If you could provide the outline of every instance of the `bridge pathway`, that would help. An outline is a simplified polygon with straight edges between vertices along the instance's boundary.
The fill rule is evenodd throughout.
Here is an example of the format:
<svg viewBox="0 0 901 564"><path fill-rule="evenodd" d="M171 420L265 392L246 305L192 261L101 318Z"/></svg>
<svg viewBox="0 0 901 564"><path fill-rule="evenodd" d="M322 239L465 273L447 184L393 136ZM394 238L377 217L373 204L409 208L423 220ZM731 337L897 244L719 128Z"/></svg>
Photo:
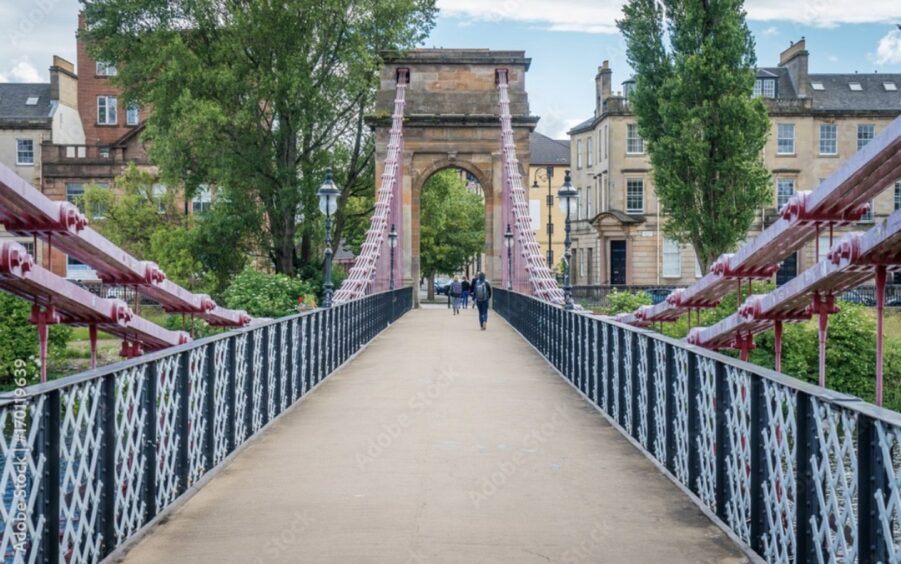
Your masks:
<svg viewBox="0 0 901 564"><path fill-rule="evenodd" d="M574 391L504 322L493 315L487 333L479 331L473 309L456 318L441 308L413 310L256 439L204 487L125 556L128 563L369 562L403 563L482 562L742 562L744 556L687 498Z"/></svg>

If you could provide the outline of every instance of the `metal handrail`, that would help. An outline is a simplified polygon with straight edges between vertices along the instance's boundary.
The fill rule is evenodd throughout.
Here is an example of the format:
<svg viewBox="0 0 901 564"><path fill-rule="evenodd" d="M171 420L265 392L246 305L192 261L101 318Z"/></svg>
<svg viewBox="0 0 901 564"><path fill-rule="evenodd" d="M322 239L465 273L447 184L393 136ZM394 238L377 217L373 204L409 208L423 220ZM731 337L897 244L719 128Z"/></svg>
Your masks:
<svg viewBox="0 0 901 564"><path fill-rule="evenodd" d="M747 549L772 562L893 562L901 560L901 414L869 404L857 397L833 391L652 332L604 318L564 309L522 294L495 288L494 308L595 406L605 414L668 475L693 493L702 508L721 522Z"/></svg>

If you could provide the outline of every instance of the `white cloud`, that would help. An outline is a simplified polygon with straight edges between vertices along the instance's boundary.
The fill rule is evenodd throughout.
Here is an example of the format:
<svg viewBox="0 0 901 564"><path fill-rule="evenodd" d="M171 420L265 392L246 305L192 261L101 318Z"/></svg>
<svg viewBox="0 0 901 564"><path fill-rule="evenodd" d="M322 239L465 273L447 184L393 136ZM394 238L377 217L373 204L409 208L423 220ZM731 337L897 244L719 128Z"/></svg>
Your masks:
<svg viewBox="0 0 901 564"><path fill-rule="evenodd" d="M31 83L41 82L41 77L39 72L33 65L26 61L19 61L13 65L9 71L0 73L0 82Z"/></svg>
<svg viewBox="0 0 901 564"><path fill-rule="evenodd" d="M762 34L770 36L777 35L779 34L779 30L774 26L770 26L762 31Z"/></svg>
<svg viewBox="0 0 901 564"><path fill-rule="evenodd" d="M877 64L882 65L893 63L901 63L901 30L896 29L891 31L881 38L878 45L875 59Z"/></svg>
<svg viewBox="0 0 901 564"><path fill-rule="evenodd" d="M438 0L438 5L444 15L454 16L486 21L496 21L541 22L551 31L599 33L618 33L615 22L622 14L623 0ZM749 0L746 6L749 19L756 21L783 21L822 27L830 27L844 23L893 22L899 16L897 0L868 0L863 8L858 0L802 0L798 2L786 2L782 0Z"/></svg>
<svg viewBox="0 0 901 564"><path fill-rule="evenodd" d="M541 118L537 126L537 131L545 135L554 139L567 139L566 131L579 124L583 120L567 118L563 113L557 109L553 109L541 113Z"/></svg>

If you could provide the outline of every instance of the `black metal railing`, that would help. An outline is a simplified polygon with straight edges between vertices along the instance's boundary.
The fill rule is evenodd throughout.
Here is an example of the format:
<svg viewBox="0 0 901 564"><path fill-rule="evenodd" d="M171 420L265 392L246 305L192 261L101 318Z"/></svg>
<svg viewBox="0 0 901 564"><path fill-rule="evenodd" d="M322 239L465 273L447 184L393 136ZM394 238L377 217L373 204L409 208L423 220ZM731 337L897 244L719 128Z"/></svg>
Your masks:
<svg viewBox="0 0 901 564"><path fill-rule="evenodd" d="M559 372L627 434L668 474L695 494L698 503L720 519L744 545L770 562L897 562L901 557L901 414L871 405L856 397L835 392L654 333L581 312L569 311L525 295L495 289L493 308L542 354Z"/></svg>
<svg viewBox="0 0 901 564"><path fill-rule="evenodd" d="M0 506L1 553L5 562L97 562L127 540L268 423L307 393L412 306L412 290L404 288L317 310L262 323L62 379L0 395L3 502Z"/></svg>

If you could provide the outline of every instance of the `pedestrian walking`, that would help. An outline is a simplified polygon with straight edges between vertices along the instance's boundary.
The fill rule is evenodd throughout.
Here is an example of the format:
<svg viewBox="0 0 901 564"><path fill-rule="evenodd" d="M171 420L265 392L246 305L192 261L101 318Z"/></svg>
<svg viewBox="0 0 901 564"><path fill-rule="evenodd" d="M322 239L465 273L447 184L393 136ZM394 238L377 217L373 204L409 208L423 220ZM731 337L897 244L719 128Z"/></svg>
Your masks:
<svg viewBox="0 0 901 564"><path fill-rule="evenodd" d="M479 320L480 326L483 331L487 329L488 308L492 293L492 289L490 284L485 278L485 274L480 272L476 281L474 282L473 291L475 302L479 312Z"/></svg>
<svg viewBox="0 0 901 564"><path fill-rule="evenodd" d="M448 292L453 304L453 314L458 315L460 311L460 307L462 299L463 289L462 284L457 276L455 276L451 284Z"/></svg>
<svg viewBox="0 0 901 564"><path fill-rule="evenodd" d="M471 283L465 275L461 283L462 285L462 309L468 309L469 305L469 299L471 288Z"/></svg>

